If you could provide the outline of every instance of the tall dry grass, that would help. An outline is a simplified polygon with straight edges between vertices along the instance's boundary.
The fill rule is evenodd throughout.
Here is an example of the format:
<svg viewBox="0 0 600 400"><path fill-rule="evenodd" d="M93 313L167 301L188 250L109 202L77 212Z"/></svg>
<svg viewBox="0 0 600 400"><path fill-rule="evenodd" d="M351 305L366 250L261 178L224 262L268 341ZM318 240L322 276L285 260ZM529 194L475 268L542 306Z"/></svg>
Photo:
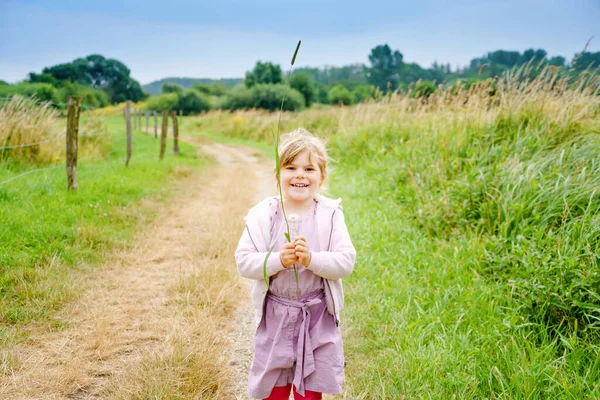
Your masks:
<svg viewBox="0 0 600 400"><path fill-rule="evenodd" d="M9 101L0 105L0 153L0 160L8 158L23 162L45 164L55 161L64 146L63 139L64 133L57 129L56 123L59 113L48 103L37 104L29 99L14 97ZM40 142L42 143L28 146L2 149L2 147L21 146Z"/></svg>
<svg viewBox="0 0 600 400"><path fill-rule="evenodd" d="M9 101L0 105L0 160L11 160L22 164L45 165L62 162L65 156L65 140L66 120L60 117L60 112L49 103L39 103L32 99L14 97ZM81 116L79 130L79 157L84 158L96 158L104 156L110 151L112 144L107 125L103 116Z"/></svg>

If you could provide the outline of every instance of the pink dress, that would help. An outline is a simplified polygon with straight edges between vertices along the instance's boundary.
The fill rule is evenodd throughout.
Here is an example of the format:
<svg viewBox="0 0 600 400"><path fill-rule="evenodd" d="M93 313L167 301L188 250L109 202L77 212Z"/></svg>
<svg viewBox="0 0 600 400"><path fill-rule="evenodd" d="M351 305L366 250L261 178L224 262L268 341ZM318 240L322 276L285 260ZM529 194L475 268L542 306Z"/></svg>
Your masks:
<svg viewBox="0 0 600 400"><path fill-rule="evenodd" d="M343 349L340 329L335 324L335 319L326 309L323 279L297 262L298 284L296 284L293 267L286 269L271 277L270 288L265 303L264 315L255 335L255 353L249 376L248 393L250 397L261 399L268 397L275 386L285 386L293 382L301 396L307 390L332 394L341 394L344 375L344 364ZM320 251L317 234L318 230L316 215L317 202L313 202L311 209L298 221L297 234L306 236L309 248L313 251ZM271 236L279 238L274 251L278 251L286 241L283 233L286 229L281 210L275 215ZM294 229L289 227L294 239Z"/></svg>

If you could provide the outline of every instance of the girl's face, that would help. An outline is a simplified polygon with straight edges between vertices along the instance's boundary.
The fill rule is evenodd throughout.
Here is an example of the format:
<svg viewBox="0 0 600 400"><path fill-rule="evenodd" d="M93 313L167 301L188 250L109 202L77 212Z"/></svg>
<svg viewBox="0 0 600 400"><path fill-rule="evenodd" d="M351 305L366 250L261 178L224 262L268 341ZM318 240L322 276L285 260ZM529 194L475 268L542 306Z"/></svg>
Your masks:
<svg viewBox="0 0 600 400"><path fill-rule="evenodd" d="M304 151L295 158L292 163L281 167L281 186L284 198L289 202L297 206L305 205L310 202L323 182L324 178L319 166L315 163L311 163L309 159L309 151Z"/></svg>

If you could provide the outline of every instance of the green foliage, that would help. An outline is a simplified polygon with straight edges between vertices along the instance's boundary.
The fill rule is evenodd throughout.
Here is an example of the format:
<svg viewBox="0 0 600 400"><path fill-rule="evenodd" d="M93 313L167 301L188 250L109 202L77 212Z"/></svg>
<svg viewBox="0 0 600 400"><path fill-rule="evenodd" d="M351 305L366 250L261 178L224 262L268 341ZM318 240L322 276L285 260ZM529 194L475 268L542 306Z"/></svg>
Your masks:
<svg viewBox="0 0 600 400"><path fill-rule="evenodd" d="M192 89L196 90L201 93L208 95L215 96L224 96L228 91L230 89L221 83L215 84L211 84L195 83L192 85Z"/></svg>
<svg viewBox="0 0 600 400"><path fill-rule="evenodd" d="M4 86L9 85L8 83L2 80L0 80L0 86Z"/></svg>
<svg viewBox="0 0 600 400"><path fill-rule="evenodd" d="M312 103L315 93L312 82L311 78L307 74L301 73L294 73L290 78L290 87L296 90L301 93L304 98L306 107L310 107Z"/></svg>
<svg viewBox="0 0 600 400"><path fill-rule="evenodd" d="M369 83L379 87L381 91L395 90L398 86L399 79L403 66L403 56L398 50L392 51L388 44L383 45L379 45L371 50L371 54L369 55L369 59L371 66L368 71L369 75Z"/></svg>
<svg viewBox="0 0 600 400"><path fill-rule="evenodd" d="M233 90L227 95L222 108L231 110L259 108L271 111L276 111L280 109L282 101L285 95L284 111L290 111L299 110L304 108L304 98L301 93L294 89L292 89L283 84L271 85L273 84L260 84L252 87L251 89L247 88L237 88Z"/></svg>
<svg viewBox="0 0 600 400"><path fill-rule="evenodd" d="M578 71L583 71L589 68L593 70L597 70L600 66L600 51L595 53L589 52L583 52L575 56L572 65L573 68Z"/></svg>
<svg viewBox="0 0 600 400"><path fill-rule="evenodd" d="M63 86L58 90L61 102L66 104L69 96L82 96L82 106L90 108L98 108L107 106L109 103L108 97L104 91L99 89L95 89L91 87L68 81L63 84Z"/></svg>
<svg viewBox="0 0 600 400"><path fill-rule="evenodd" d="M175 93L179 94L183 93L184 89L183 87L177 84L173 83L166 83L162 86L162 90L161 90L163 94L168 93Z"/></svg>
<svg viewBox="0 0 600 400"><path fill-rule="evenodd" d="M179 96L175 93L169 93L151 97L147 100L147 109L154 111L161 112L164 110L172 111L176 111L179 103Z"/></svg>
<svg viewBox="0 0 600 400"><path fill-rule="evenodd" d="M270 62L263 63L259 60L251 72L247 72L244 83L247 88L251 88L258 84L278 84L283 82L283 76L282 72L281 67Z"/></svg>
<svg viewBox="0 0 600 400"><path fill-rule="evenodd" d="M354 100L353 96L347 88L342 85L335 85L328 93L328 102L331 104L337 105L341 104L345 105L349 105L353 104Z"/></svg>
<svg viewBox="0 0 600 400"><path fill-rule="evenodd" d="M355 88L352 92L353 98L354 96L354 101L355 103L359 103L365 100L372 99L374 98L374 87L367 85L360 85Z"/></svg>
<svg viewBox="0 0 600 400"><path fill-rule="evenodd" d="M210 108L210 104L205 95L201 93L194 89L189 89L179 95L179 98L177 108L182 111L184 115L198 114L199 113L208 111Z"/></svg>
<svg viewBox="0 0 600 400"><path fill-rule="evenodd" d="M61 100L59 92L55 87L48 83L36 83L22 82L22 83L11 85L0 86L0 97L11 97L15 95L23 97L30 97L34 96L38 101L47 101L60 104Z"/></svg>
<svg viewBox="0 0 600 400"><path fill-rule="evenodd" d="M367 77L365 71L365 66L361 64L351 64L349 65L340 67L330 66L325 66L324 68L302 67L295 69L295 73L308 75L314 82L326 85L335 84L342 81L349 82L356 86L356 85L367 84Z"/></svg>
<svg viewBox="0 0 600 400"><path fill-rule="evenodd" d="M139 82L130 77L130 71L124 64L117 60L113 59L107 59L100 55L90 55L86 57L77 59L70 63L59 64L51 67L44 68L41 74L30 73L29 78L30 82L36 82L49 83L55 86L60 86L67 82L71 82L104 90L112 103L119 103L127 100L138 101L143 100L146 96L142 90Z"/></svg>
<svg viewBox="0 0 600 400"><path fill-rule="evenodd" d="M237 78L209 79L210 78L165 78L143 85L142 89L147 93L154 95L161 94L162 86L166 83L174 83L180 85L185 89L192 88L192 86L196 84L229 88L233 87L243 82L243 79ZM195 88L201 92L205 91Z"/></svg>
<svg viewBox="0 0 600 400"><path fill-rule="evenodd" d="M428 81L420 81L416 86L413 92L412 93L412 97L415 98L428 98L435 92L437 88L432 82Z"/></svg>

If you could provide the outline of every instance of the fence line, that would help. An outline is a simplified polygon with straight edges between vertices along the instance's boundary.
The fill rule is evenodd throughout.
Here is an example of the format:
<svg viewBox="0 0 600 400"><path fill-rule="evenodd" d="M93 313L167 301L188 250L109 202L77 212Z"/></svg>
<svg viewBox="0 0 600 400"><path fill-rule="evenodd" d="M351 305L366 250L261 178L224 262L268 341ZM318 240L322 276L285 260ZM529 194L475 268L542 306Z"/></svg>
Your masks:
<svg viewBox="0 0 600 400"><path fill-rule="evenodd" d="M57 103L52 101L46 100L40 100L30 97L13 96L11 97L0 97L0 100L8 101L12 101L14 99L21 100L25 100L40 105L46 104L58 106L63 107L68 107L68 103ZM87 110L93 110L98 109L98 107L94 108L95 107L86 106L82 105L81 108Z"/></svg>
<svg viewBox="0 0 600 400"><path fill-rule="evenodd" d="M42 141L38 142L22 144L21 145L3 146L0 147L0 150L5 149L11 149L24 147L28 147L36 145L55 141L60 140L65 138L64 134L60 136L55 138ZM112 135L111 131L106 133L95 134L83 135L79 136L79 138L88 137L102 136L107 135Z"/></svg>
<svg viewBox="0 0 600 400"><path fill-rule="evenodd" d="M40 144L56 141L64 138L65 136L66 135L62 135L62 136L38 142L22 144L20 145L4 146L0 147L0 150L5 149L12 149L17 148L34 146Z"/></svg>
<svg viewBox="0 0 600 400"><path fill-rule="evenodd" d="M77 141L81 138L111 135L117 137L117 133L108 131L104 133L88 134L78 135L78 117L73 122L75 126L71 127L74 137L74 143L71 150L75 153L74 160L76 160ZM169 114L167 110L163 110L163 124L161 138L159 159L162 160L166 149L166 143ZM54 138L36 142L16 145L8 145L0 147L0 150L22 148L33 146L65 139L68 135L64 134ZM62 165L55 165L53 166L33 169L22 173L0 182L0 186L4 185L25 176L38 172L51 170L64 166ZM128 126L127 133L128 150L127 153L127 165L132 157L131 152L131 114L126 112L125 119ZM178 139L177 130L178 124L176 111L171 116L173 120L174 130L174 153L178 155ZM77 186L74 174L71 180L69 173L69 155L67 154L67 170L68 189L72 188L76 190ZM50 102L37 102L31 98L24 98L17 96L11 97L0 97L1 100L24 99L39 104L52 104L59 105L61 104ZM107 157L116 152L114 149L106 154L94 157L83 158L79 161L89 161L93 159L99 159ZM73 97L69 97L69 114L75 106L75 103L79 102L81 98ZM138 120L139 123L138 128L142 130L141 122L142 112L140 109L138 115L134 115L134 121ZM149 114L146 110L146 133L149 133L148 120ZM155 136L158 123L155 112L154 111L155 121ZM75 169L76 161L73 161L71 164L71 169ZM69 152L69 143L67 143L67 153ZM131 102L127 100L127 105L130 106ZM73 185L70 184L73 179Z"/></svg>

